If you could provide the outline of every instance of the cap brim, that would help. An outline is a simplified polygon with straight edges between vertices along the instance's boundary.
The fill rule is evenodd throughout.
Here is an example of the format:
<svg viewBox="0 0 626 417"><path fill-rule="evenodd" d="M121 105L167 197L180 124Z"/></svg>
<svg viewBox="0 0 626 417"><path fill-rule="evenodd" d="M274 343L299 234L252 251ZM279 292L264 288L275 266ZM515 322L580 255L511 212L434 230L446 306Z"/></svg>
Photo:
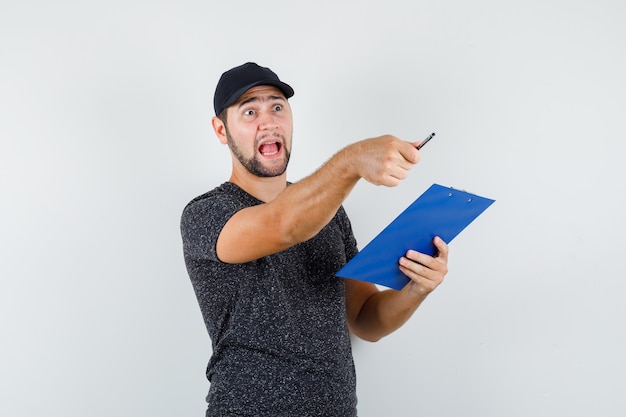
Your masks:
<svg viewBox="0 0 626 417"><path fill-rule="evenodd" d="M243 94L250 89L257 86L266 85L273 86L279 89L285 96L285 98L289 98L294 95L294 91L292 87L285 83L281 81L273 80L262 80L250 84L243 87L239 89L232 93L230 97L224 102L223 107L219 110L218 114L226 108L236 103Z"/></svg>

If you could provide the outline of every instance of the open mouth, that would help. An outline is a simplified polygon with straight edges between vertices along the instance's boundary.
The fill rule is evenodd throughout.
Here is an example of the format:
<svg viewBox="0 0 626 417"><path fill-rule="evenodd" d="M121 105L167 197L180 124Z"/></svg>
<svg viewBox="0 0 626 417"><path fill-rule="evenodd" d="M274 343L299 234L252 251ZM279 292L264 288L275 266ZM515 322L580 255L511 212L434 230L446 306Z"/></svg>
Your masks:
<svg viewBox="0 0 626 417"><path fill-rule="evenodd" d="M264 156L272 156L278 154L282 146L283 145L279 142L268 142L261 144L259 148L259 152Z"/></svg>

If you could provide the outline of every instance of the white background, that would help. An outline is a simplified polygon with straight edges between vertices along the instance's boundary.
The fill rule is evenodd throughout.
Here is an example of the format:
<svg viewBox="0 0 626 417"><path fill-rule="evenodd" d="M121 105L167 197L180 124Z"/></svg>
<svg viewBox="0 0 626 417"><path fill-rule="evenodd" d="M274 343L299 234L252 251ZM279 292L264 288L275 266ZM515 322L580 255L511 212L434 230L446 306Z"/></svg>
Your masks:
<svg viewBox="0 0 626 417"><path fill-rule="evenodd" d="M626 412L624 224L625 203L626 7L622 0L430 1L138 1L1 1L0 6L0 327L0 416L202 416L208 384L203 374L211 348L183 262L179 228L180 213L187 201L229 178L229 149L219 144L210 127L213 89L222 71L250 60L270 67L294 87L294 150L288 178L295 181L310 173L343 146L360 139L390 133L412 141L437 133L408 179L394 189L360 183L345 203L361 248L433 182L458 188L498 200L451 244L450 274L405 327L376 344L354 341L360 416L624 416Z"/></svg>

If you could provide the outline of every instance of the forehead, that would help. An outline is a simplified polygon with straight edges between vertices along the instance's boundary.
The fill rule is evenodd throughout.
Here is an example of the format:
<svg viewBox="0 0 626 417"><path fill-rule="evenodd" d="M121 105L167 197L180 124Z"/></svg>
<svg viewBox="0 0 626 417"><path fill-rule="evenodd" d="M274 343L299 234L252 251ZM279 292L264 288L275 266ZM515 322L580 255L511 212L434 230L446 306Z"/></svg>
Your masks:
<svg viewBox="0 0 626 417"><path fill-rule="evenodd" d="M256 86L248 90L239 98L235 104L236 105L254 98L268 100L268 99L281 98L287 100L281 90L276 87L267 85L262 85L260 86Z"/></svg>

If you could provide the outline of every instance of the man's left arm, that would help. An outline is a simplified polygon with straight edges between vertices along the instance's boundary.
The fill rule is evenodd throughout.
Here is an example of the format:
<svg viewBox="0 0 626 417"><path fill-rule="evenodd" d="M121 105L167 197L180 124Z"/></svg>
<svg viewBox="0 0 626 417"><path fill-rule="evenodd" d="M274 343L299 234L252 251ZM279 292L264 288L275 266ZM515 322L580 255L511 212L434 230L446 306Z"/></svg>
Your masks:
<svg viewBox="0 0 626 417"><path fill-rule="evenodd" d="M434 257L425 254L410 250L399 260L400 270L411 280L401 291L391 290L379 291L375 285L361 281L347 279L345 283L347 318L350 331L358 337L368 341L377 341L401 327L413 314L424 300L443 280L448 271L447 265L448 259L448 246L438 236L433 241L439 253Z"/></svg>

